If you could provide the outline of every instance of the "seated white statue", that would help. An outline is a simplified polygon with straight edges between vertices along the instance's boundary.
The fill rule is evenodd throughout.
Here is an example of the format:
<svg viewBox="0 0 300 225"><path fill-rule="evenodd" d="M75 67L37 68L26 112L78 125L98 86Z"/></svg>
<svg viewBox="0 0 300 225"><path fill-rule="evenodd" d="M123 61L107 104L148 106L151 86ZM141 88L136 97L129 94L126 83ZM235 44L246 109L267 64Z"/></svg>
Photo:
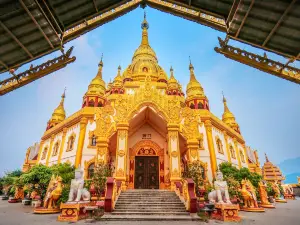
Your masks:
<svg viewBox="0 0 300 225"><path fill-rule="evenodd" d="M229 197L228 188L227 182L223 180L223 175L221 171L217 171L217 175L216 180L214 183L214 186L215 190L211 191L208 195L209 202L211 203L228 204L232 204Z"/></svg>
<svg viewBox="0 0 300 225"><path fill-rule="evenodd" d="M89 191L85 188L83 188L84 186L83 170L82 170L79 168L75 170L75 179L72 180L69 194L68 202L71 202L90 201L90 195Z"/></svg>

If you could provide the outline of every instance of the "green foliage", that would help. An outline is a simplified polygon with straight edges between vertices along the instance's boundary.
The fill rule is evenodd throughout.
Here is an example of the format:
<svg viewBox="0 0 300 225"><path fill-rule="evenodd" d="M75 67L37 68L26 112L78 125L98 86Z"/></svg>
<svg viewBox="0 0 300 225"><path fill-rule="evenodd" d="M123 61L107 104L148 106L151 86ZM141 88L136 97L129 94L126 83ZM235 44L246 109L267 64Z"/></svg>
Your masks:
<svg viewBox="0 0 300 225"><path fill-rule="evenodd" d="M14 181L22 175L22 171L18 169L19 170L15 170L10 172L6 172L5 176L2 178L1 179L1 184L4 186L14 185L16 181Z"/></svg>
<svg viewBox="0 0 300 225"><path fill-rule="evenodd" d="M225 180L227 181L229 189L229 193L231 197L235 196L233 195L240 196L240 192L239 191L241 182L243 179L247 179L252 183L255 188L258 188L258 185L262 178L259 174L250 172L248 168L243 168L239 169L233 166L230 162L224 162L219 165L219 170L223 173L224 179Z"/></svg>
<svg viewBox="0 0 300 225"><path fill-rule="evenodd" d="M62 164L54 165L51 167L52 173L52 174L60 176L62 179L62 183L65 184L71 184L71 180L75 178L75 167L70 165L69 163L64 163Z"/></svg>
<svg viewBox="0 0 300 225"><path fill-rule="evenodd" d="M94 172L92 179L92 182L96 191L98 197L99 195L99 198L105 189L107 177L111 176L111 171L108 165L103 163L100 163L95 167Z"/></svg>
<svg viewBox="0 0 300 225"><path fill-rule="evenodd" d="M266 191L267 189L267 195L269 196L273 196L274 197L275 196L275 192L272 187L272 184L269 182L267 182L267 186Z"/></svg>
<svg viewBox="0 0 300 225"><path fill-rule="evenodd" d="M204 184L203 172L203 168L200 162L201 161L193 161L193 162L188 164L185 175L185 177L190 178L192 178L195 184L196 194L199 195L199 190Z"/></svg>
<svg viewBox="0 0 300 225"><path fill-rule="evenodd" d="M277 185L279 186L280 194L282 197L284 194L284 190L281 184Z"/></svg>
<svg viewBox="0 0 300 225"><path fill-rule="evenodd" d="M29 171L25 173L21 176L22 182L26 185L33 185L41 196L43 198L44 196L49 183L52 175L52 169L44 165L38 164L40 165L36 165L29 170Z"/></svg>

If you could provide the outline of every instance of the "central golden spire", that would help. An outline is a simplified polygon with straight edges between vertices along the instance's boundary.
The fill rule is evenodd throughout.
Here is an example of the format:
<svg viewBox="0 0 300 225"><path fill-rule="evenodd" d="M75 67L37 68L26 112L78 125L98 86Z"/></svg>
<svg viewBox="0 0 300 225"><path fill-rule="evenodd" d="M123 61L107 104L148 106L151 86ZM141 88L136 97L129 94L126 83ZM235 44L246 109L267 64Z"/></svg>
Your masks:
<svg viewBox="0 0 300 225"><path fill-rule="evenodd" d="M141 45L148 45L149 47L148 35L148 31L149 25L146 19L146 12L144 12L144 19L141 25L142 31L142 40Z"/></svg>

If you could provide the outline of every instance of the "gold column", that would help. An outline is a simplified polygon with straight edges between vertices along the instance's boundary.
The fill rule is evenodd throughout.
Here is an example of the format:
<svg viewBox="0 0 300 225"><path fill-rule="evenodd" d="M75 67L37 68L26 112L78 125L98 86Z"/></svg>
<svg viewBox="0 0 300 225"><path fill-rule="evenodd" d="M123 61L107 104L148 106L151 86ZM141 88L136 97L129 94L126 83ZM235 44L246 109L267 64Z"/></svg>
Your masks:
<svg viewBox="0 0 300 225"><path fill-rule="evenodd" d="M58 160L58 164L62 163L61 162L61 159L64 147L65 141L67 130L67 128L63 128L63 131L62 140L59 153Z"/></svg>
<svg viewBox="0 0 300 225"><path fill-rule="evenodd" d="M128 154L128 134L129 124L127 123L121 123L117 124L117 139L116 158L116 180L122 181L122 191L126 189L125 181L126 183L126 177L128 162L127 158Z"/></svg>
<svg viewBox="0 0 300 225"><path fill-rule="evenodd" d="M244 156L244 158L249 169L249 163L247 151L245 144L243 144Z"/></svg>
<svg viewBox="0 0 300 225"><path fill-rule="evenodd" d="M106 164L107 163L108 147L108 140L107 138L99 137L97 139L97 154L95 162L96 166L98 163L102 163Z"/></svg>
<svg viewBox="0 0 300 225"><path fill-rule="evenodd" d="M198 147L199 149L199 144L197 139L189 139L191 140L187 140L188 156L188 161L191 162L196 161L194 160L199 160L199 154Z"/></svg>
<svg viewBox="0 0 300 225"><path fill-rule="evenodd" d="M53 144L54 139L54 135L52 135L50 141L50 146L48 150L46 161L46 166L48 166L49 160L51 156Z"/></svg>
<svg viewBox="0 0 300 225"><path fill-rule="evenodd" d="M236 150L235 150L237 154L239 168L243 167L241 165L241 163L240 152L237 145L237 139L235 138L233 138L234 144Z"/></svg>
<svg viewBox="0 0 300 225"><path fill-rule="evenodd" d="M77 148L76 155L75 164L75 168L78 168L81 163L82 157L82 153L84 142L86 131L86 126L88 121L87 118L83 117L80 121L80 131L79 135Z"/></svg>
<svg viewBox="0 0 300 225"><path fill-rule="evenodd" d="M228 157L228 162L232 163L230 162L232 162L231 159L232 155L231 157L231 153L229 149L228 140L228 135L226 131L223 131L225 142L226 146L226 150Z"/></svg>
<svg viewBox="0 0 300 225"><path fill-rule="evenodd" d="M179 128L178 124L168 124L167 128L168 128L168 150L170 157L170 167L169 165L171 177L170 175L171 187L171 189L174 190L175 186L174 182L176 181L180 181L181 179L181 161L179 143Z"/></svg>
<svg viewBox="0 0 300 225"><path fill-rule="evenodd" d="M211 166L213 178L215 178L216 173L217 169L217 164L216 155L214 147L212 132L212 124L210 120L206 120L205 122L205 126L207 135L208 147L209 147L210 157Z"/></svg>
<svg viewBox="0 0 300 225"><path fill-rule="evenodd" d="M39 163L42 153L43 146L44 144L44 140L41 140L39 148L38 159L37 158L37 163Z"/></svg>

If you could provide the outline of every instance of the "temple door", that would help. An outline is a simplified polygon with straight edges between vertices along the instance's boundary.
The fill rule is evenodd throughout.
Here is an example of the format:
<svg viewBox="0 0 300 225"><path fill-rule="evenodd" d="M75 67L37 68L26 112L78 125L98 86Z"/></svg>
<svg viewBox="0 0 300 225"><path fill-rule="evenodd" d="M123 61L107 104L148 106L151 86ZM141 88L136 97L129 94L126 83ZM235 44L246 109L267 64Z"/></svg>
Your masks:
<svg viewBox="0 0 300 225"><path fill-rule="evenodd" d="M159 187L159 170L158 157L156 156L136 156L135 159L135 188L138 189L158 189Z"/></svg>

